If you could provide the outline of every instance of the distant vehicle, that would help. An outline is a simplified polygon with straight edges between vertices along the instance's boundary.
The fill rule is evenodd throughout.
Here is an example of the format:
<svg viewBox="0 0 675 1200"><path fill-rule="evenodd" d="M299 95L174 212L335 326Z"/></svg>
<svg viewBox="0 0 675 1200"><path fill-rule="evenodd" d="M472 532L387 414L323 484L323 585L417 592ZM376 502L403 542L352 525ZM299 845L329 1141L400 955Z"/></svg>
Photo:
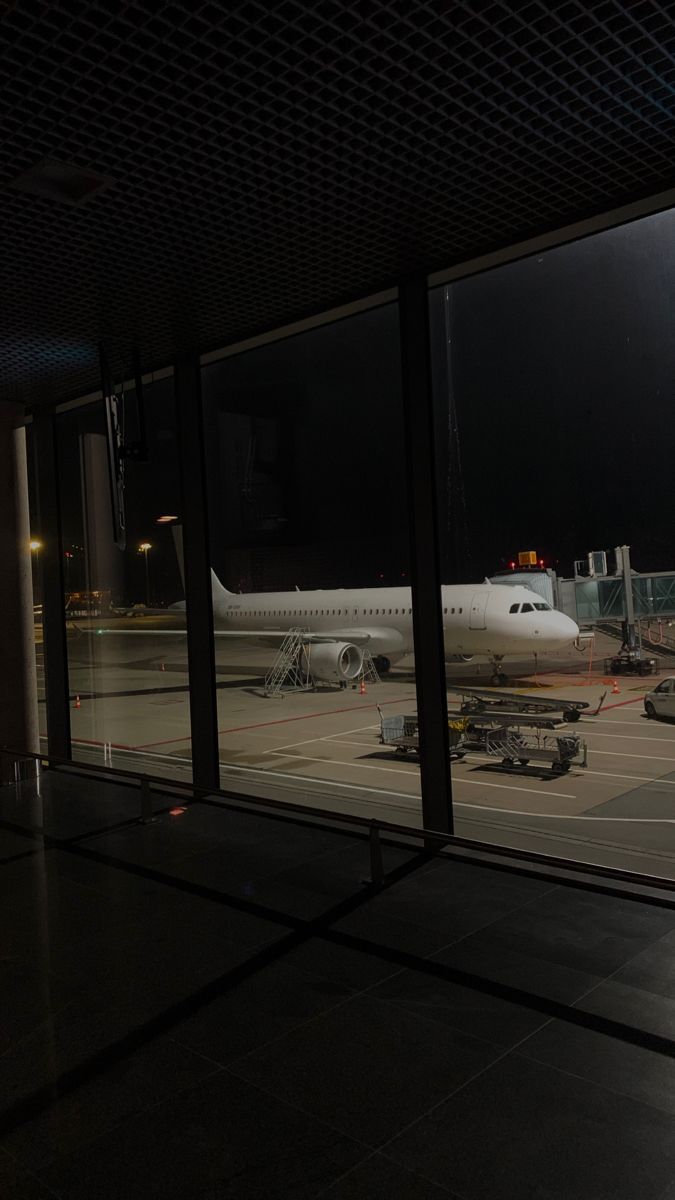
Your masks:
<svg viewBox="0 0 675 1200"><path fill-rule="evenodd" d="M675 720L675 676L670 676L665 679L652 691L646 694L644 701L644 710L648 718L661 717L668 719Z"/></svg>
<svg viewBox="0 0 675 1200"><path fill-rule="evenodd" d="M111 605L109 610L117 616L130 617L135 617L136 615L140 615L148 611L145 605L141 603L134 603L128 606L118 605Z"/></svg>

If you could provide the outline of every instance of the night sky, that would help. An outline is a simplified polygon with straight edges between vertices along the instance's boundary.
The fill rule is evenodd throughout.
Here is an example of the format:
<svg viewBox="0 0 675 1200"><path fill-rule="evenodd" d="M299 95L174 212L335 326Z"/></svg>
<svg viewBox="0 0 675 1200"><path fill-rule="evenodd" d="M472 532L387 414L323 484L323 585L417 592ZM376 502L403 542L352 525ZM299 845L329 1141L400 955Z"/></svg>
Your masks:
<svg viewBox="0 0 675 1200"><path fill-rule="evenodd" d="M675 215L663 214L453 285L449 297L450 380L446 360L444 288L431 295L432 352L439 435L438 470L444 577L449 581L479 579L507 564L522 549L535 549L562 574L570 574L575 557L625 541L632 545L633 566L643 570L675 568L675 540L672 533ZM236 590L407 582L408 557L397 313L390 305L218 363L203 371L212 563L227 586ZM151 463L128 468L129 545L122 575L125 602L143 599L143 571L137 541L152 541L153 601L171 602L181 595L170 531L154 524L161 512L180 513L172 387L168 379L147 389ZM78 437L81 432L103 429L99 410L72 413L60 420L65 543L82 541ZM448 436L448 389L455 405L459 444Z"/></svg>
<svg viewBox="0 0 675 1200"><path fill-rule="evenodd" d="M632 546L632 565L642 570L675 568L673 505L675 342L675 213L655 216L460 283L452 287L452 377L460 433L468 528L474 568L479 574L504 564L520 550L536 549L563 573L569 575L575 558L625 541ZM442 295L435 296L435 356L442 346Z"/></svg>

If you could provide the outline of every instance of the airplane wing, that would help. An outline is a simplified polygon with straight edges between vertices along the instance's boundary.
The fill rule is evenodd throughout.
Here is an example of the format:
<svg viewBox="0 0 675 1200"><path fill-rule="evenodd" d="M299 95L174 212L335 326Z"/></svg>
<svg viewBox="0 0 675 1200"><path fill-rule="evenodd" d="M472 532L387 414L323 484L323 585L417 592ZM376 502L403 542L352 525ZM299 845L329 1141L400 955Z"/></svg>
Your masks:
<svg viewBox="0 0 675 1200"><path fill-rule="evenodd" d="M362 630L345 630L332 632L308 632L303 634L303 641L309 644L330 644L336 642L346 642L365 647L372 639L372 634ZM269 643L281 643L287 636L290 630L221 630L215 629L214 637L243 641L261 641ZM108 627L102 627L95 630L97 636L111 635L124 637L131 636L150 636L185 637L187 632L186 628L172 629L116 629ZM72 623L79 632L91 632L91 630L86 631Z"/></svg>

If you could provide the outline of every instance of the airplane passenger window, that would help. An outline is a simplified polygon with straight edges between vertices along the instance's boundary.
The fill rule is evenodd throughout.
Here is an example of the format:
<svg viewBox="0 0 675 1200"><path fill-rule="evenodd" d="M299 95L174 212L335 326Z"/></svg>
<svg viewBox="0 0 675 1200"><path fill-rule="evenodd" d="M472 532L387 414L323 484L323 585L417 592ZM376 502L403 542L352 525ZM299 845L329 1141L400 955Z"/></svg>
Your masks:
<svg viewBox="0 0 675 1200"><path fill-rule="evenodd" d="M463 611L463 608L461 607L459 607L458 611L460 615Z"/></svg>
<svg viewBox="0 0 675 1200"><path fill-rule="evenodd" d="M523 603L521 609L522 613L528 612L532 612L533 608L532 604L528 603Z"/></svg>
<svg viewBox="0 0 675 1200"><path fill-rule="evenodd" d="M455 607L452 607L451 610L451 614L454 615L455 613Z"/></svg>
<svg viewBox="0 0 675 1200"><path fill-rule="evenodd" d="M519 612L520 606L520 605L516 603L511 605L509 611L511 613L515 613Z"/></svg>

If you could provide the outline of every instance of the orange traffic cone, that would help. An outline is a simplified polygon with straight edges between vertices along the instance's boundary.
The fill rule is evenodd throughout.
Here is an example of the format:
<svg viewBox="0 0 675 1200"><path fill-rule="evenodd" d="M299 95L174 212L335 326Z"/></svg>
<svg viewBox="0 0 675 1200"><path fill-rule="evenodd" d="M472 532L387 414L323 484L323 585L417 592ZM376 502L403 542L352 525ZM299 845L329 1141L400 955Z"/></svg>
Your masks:
<svg viewBox="0 0 675 1200"><path fill-rule="evenodd" d="M616 679L614 679L612 688L611 693L612 695L620 694L620 690Z"/></svg>
<svg viewBox="0 0 675 1200"><path fill-rule="evenodd" d="M80 709L81 707L81 703L80 699L79 694L76 694L74 705L75 710L76 709Z"/></svg>
<svg viewBox="0 0 675 1200"><path fill-rule="evenodd" d="M366 693L365 677L363 675L360 680L359 691L359 695L365 695Z"/></svg>

